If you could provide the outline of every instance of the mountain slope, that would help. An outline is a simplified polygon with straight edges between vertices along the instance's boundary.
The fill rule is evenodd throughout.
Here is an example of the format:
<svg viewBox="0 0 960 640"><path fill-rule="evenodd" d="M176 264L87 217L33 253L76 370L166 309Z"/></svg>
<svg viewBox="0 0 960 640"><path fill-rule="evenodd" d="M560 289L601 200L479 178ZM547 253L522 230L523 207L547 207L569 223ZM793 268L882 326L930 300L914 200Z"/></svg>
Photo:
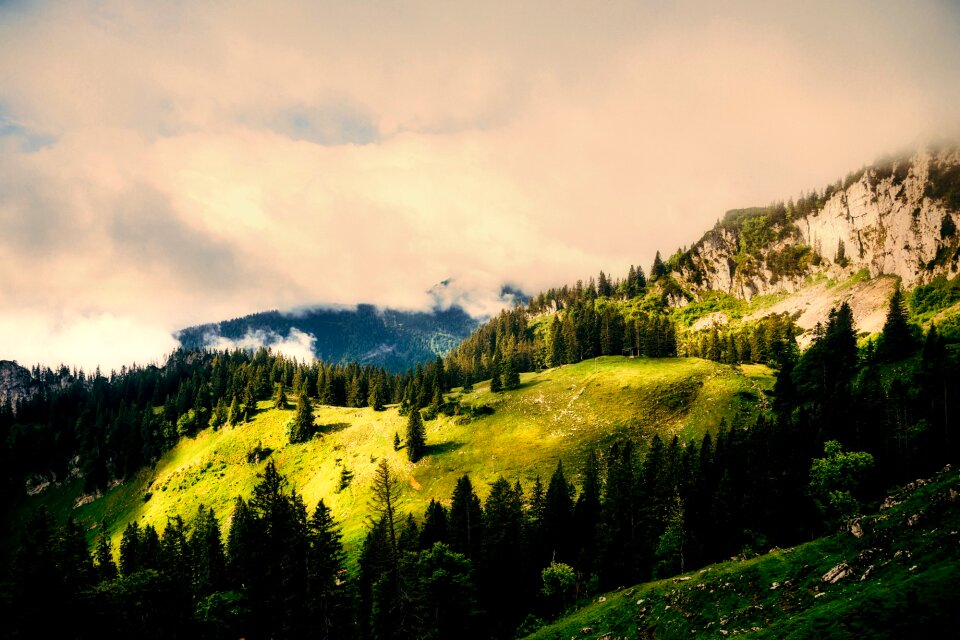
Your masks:
<svg viewBox="0 0 960 640"><path fill-rule="evenodd" d="M960 509L958 505L960 474L948 468L929 481L919 480L890 494L877 513L854 520L846 531L789 549L776 549L759 557L716 564L688 574L623 589L597 597L593 603L528 636L537 640L560 638L718 638L741 635L757 638L906 638L935 637L960 622L960 589L955 575L960 566Z"/></svg>
<svg viewBox="0 0 960 640"><path fill-rule="evenodd" d="M956 230L960 215L960 150L953 148L920 151L908 157L880 162L801 199L759 208L732 210L688 250L671 257L672 276L683 293L673 296L673 304L681 306L717 290L748 301L756 296L782 296L776 312L798 313L800 327L809 330L835 302L851 301L860 330L871 332L879 330L885 305L896 279L908 288L960 273L960 235ZM838 295L828 290L828 284L848 282L853 278L856 285ZM808 313L811 302L823 310L823 314ZM870 280L881 283L876 287L858 283Z"/></svg>
<svg viewBox="0 0 960 640"><path fill-rule="evenodd" d="M394 433L405 434L406 419L393 408L378 413L368 408L317 407L314 414L323 434L305 444L289 444L285 426L294 410L269 410L266 401L250 423L218 430L206 429L193 438L185 438L155 465L99 497L81 495L81 481L52 488L33 498L15 518L23 523L30 512L45 503L59 521L73 514L93 536L100 520L106 518L117 543L125 524L134 520L162 527L171 515L193 516L200 504L213 507L222 521L228 520L236 495L247 495L269 457L310 505L322 497L343 523L348 547L355 551L366 528L370 484L377 462L385 457L404 479L402 510L420 517L431 498L448 501L458 477L469 473L481 496L500 475L513 482L519 479L528 490L537 474L546 479L561 458L570 470L579 470L587 451L626 434L643 440L657 432L666 437L696 438L716 430L722 419L729 424L749 422L766 409L766 394L774 382L770 370L762 366L731 367L697 359L635 359L608 357L523 375L519 390L492 394L485 382L472 392L452 394L464 408L460 417L441 416L427 423L428 456L414 465L407 460L405 450L393 451ZM247 456L258 448L271 452L254 463Z"/></svg>
<svg viewBox="0 0 960 640"><path fill-rule="evenodd" d="M427 293L433 304L431 309L422 311L394 309L365 304L353 306L321 305L290 311L266 311L228 320L185 328L175 334L182 347L189 349L210 347L219 349L272 347L284 350L302 360L312 356L328 364L355 362L401 372L446 353L471 334L491 312L526 302L528 298L523 292L509 285L504 285L488 295L483 292L465 290L452 278L436 284Z"/></svg>
<svg viewBox="0 0 960 640"><path fill-rule="evenodd" d="M382 309L369 305L359 305L355 308L314 308L293 314L276 311L263 312L221 322L190 327L177 332L176 337L184 348L274 346L287 340L297 341L321 361L332 363L356 362L380 366L395 371L401 371L445 353L478 326L479 322L459 307L423 312Z"/></svg>

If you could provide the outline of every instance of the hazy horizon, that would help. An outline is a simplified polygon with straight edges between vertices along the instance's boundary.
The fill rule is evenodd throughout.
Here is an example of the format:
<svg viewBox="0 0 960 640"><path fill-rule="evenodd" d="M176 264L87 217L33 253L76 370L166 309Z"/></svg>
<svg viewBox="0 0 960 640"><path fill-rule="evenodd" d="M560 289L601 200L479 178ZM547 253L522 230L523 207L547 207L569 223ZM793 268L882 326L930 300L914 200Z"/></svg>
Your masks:
<svg viewBox="0 0 960 640"><path fill-rule="evenodd" d="M0 146L0 359L109 368L153 360L172 350L175 329L271 309L286 310L320 303L422 309L434 303L430 288L451 277L479 310L492 311L500 285L508 283L532 293L604 271L620 277L632 263L648 268L654 254L690 245L728 209L761 205L823 187L879 157L958 133L960 90L954 63L960 58L960 7L951 2L810 3L787 9L761 2L733 2L720 11L711 3L340 3L67 3L0 1Z"/></svg>

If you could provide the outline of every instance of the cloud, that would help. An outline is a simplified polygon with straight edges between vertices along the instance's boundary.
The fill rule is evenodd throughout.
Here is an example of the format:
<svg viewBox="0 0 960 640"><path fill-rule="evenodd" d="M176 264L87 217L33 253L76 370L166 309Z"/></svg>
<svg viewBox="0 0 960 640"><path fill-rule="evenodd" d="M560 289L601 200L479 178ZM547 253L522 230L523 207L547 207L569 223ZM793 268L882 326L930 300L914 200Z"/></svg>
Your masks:
<svg viewBox="0 0 960 640"><path fill-rule="evenodd" d="M244 336L236 340L213 334L204 337L208 348L219 350L239 350L254 351L260 348L269 348L275 353L279 353L302 362L311 363L316 358L314 349L316 340L314 335L299 330L292 327L285 338L275 331L265 330L248 330Z"/></svg>
<svg viewBox="0 0 960 640"><path fill-rule="evenodd" d="M430 286L452 276L478 310L495 311L501 285L507 281L531 293L604 271L622 274L631 263L648 266L654 253L690 244L728 208L761 204L824 185L880 155L956 129L960 116L960 90L953 61L960 58L959 10L954 3L809 3L789 8L762 2L705 3L435 2L144 3L108 2L0 4L0 270L0 317L120 318L166 331L261 310L325 303L431 308ZM57 342L64 360L86 357L85 346ZM0 358L14 349L0 337Z"/></svg>
<svg viewBox="0 0 960 640"><path fill-rule="evenodd" d="M0 334L3 338L3 358L15 360L27 367L37 364L55 366L61 363L82 368L90 374L99 366L104 373L135 363L142 365L162 363L167 355L177 347L178 343L164 326L128 316L118 316L108 313L98 313L87 315L57 315L42 311L11 312L7 310L0 317Z"/></svg>

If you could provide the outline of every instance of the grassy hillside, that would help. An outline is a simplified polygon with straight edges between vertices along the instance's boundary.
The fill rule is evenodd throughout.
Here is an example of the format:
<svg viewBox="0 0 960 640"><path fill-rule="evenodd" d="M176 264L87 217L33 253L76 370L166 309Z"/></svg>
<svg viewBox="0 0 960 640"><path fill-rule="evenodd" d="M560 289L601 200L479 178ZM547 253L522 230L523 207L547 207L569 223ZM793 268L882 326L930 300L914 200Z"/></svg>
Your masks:
<svg viewBox="0 0 960 640"><path fill-rule="evenodd" d="M45 503L60 521L70 514L82 521L93 536L100 519L107 520L117 545L123 528L133 519L162 528L169 517L179 513L189 519L201 504L213 507L221 519L229 518L236 495L248 495L267 459L248 463L248 454L258 446L271 449L270 458L304 497L310 510L321 496L343 523L348 551L355 548L364 533L371 474L379 460L385 457L404 480L403 509L420 517L431 498L449 500L457 477L468 472L482 498L491 482L501 476L529 487L538 474L546 480L560 458L576 480L586 450L609 443L620 435L697 438L717 428L722 418L730 424L751 420L768 406L765 393L773 386L772 372L761 364L735 368L698 359L634 359L606 357L524 375L518 390L493 395L485 382L469 393L454 392L464 406L489 406L494 413L473 418L442 416L427 423L428 457L411 465L403 450L393 451L394 433L404 436L406 421L393 406L385 411L322 406L314 412L323 433L308 443L289 445L285 426L294 411L269 409L267 402L249 424L207 431L180 442L155 465L100 498L84 503L79 482L50 489L31 499L15 518L22 522L33 508ZM347 488L340 490L344 469L350 478Z"/></svg>
<svg viewBox="0 0 960 640"><path fill-rule="evenodd" d="M849 530L790 549L776 550L754 559L730 561L673 578L626 588L601 596L588 605L528 637L539 640L577 638L717 638L746 634L753 638L877 638L933 637L960 622L960 585L955 578L960 567L960 512L957 495L960 490L960 472L946 470L930 481L913 483L889 496L879 513L861 518Z"/></svg>

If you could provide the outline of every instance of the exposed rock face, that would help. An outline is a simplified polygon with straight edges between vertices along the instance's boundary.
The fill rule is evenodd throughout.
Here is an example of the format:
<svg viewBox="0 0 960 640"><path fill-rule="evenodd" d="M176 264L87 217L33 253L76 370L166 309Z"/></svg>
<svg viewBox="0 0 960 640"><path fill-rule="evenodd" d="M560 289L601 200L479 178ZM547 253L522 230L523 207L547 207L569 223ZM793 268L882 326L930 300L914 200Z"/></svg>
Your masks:
<svg viewBox="0 0 960 640"><path fill-rule="evenodd" d="M940 274L956 275L958 268L957 242L954 236L941 237L945 217L957 223L956 212L949 212L942 201L933 200L926 195L931 166L955 166L960 164L960 152L952 151L934 156L925 151L915 154L909 161L909 171L902 182L895 173L882 178L873 168L847 189L834 194L819 212L797 222L802 234L802 241L811 246L827 259L833 259L842 240L851 271L868 268L872 277L883 274L899 276L906 288L923 283Z"/></svg>
<svg viewBox="0 0 960 640"><path fill-rule="evenodd" d="M40 391L41 384L33 379L29 370L12 361L0 360L0 406L7 402L14 411L18 402L31 398Z"/></svg>
<svg viewBox="0 0 960 640"><path fill-rule="evenodd" d="M932 152L924 150L907 159L869 168L844 188L834 187L821 207L810 214L775 229L777 239L759 250L759 255L746 258L750 268L737 266L744 262L739 229L720 225L709 231L692 248L675 276L682 286L696 295L703 290L719 290L749 301L755 295L796 292L810 286L810 276L821 275L827 280L842 281L864 269L873 278L883 275L896 276L907 288L927 282L941 274L953 277L960 269L960 212L951 209L948 203L936 196L937 190L931 180L938 180L951 170L954 177L960 170L960 149ZM776 274L769 267L767 258L787 250L802 250L809 248L809 258L801 270L787 274ZM877 309L885 309L886 299L878 305L872 300L861 300L862 312L854 314L861 330L875 331ZM821 317L811 318L798 324L807 329ZM892 280L883 288L883 295L888 297ZM837 254L842 242L843 259Z"/></svg>

